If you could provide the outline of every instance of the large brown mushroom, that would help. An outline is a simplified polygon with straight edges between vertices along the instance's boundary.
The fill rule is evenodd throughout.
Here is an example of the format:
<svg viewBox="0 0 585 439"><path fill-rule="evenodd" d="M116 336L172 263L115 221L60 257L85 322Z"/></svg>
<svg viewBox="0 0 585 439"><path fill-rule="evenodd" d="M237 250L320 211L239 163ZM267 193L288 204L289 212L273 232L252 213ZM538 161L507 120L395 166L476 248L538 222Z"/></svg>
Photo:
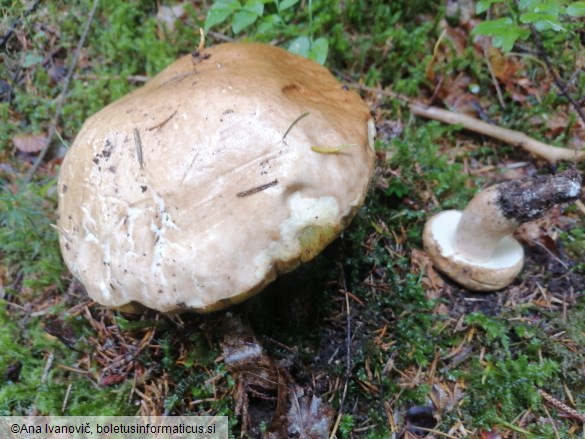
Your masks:
<svg viewBox="0 0 585 439"><path fill-rule="evenodd" d="M363 201L374 165L374 125L368 108L357 94L344 88L324 67L275 47L257 44L225 44L181 58L136 91L111 104L87 120L63 162L59 183L59 229L62 252L69 269L85 286L90 296L103 305L130 310L138 304L165 312L191 311L210 312L240 301L261 290L277 276L314 257L345 228Z"/></svg>

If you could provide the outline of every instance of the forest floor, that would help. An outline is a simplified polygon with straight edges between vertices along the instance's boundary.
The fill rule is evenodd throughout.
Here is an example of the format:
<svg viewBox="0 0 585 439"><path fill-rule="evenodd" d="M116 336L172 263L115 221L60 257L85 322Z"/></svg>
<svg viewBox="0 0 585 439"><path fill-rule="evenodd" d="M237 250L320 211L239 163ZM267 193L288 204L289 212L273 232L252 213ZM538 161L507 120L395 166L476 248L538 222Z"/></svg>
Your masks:
<svg viewBox="0 0 585 439"><path fill-rule="evenodd" d="M210 3L192 0L173 10L152 2L109 0L99 4L87 0L76 2L7 1L0 8L0 415L228 415L233 436L285 437L296 428L298 437L308 437L309 428L325 425L316 436L346 438L552 438L585 437L585 209L582 202L553 208L546 215L515 232L526 252L525 269L511 285L495 293L474 293L438 274L421 245L425 219L442 210L464 207L476 191L498 182L584 166L571 160L552 161L486 135L414 115L411 104L431 105L521 132L546 143L576 151L585 147L585 122L577 112L585 86L582 23L567 20L565 33L532 35L506 54L492 46L490 38L471 36L471 29L486 18L465 1L445 8L438 1L280 1L281 10L275 13L275 2L248 2L258 16L255 23L242 23L245 13L208 28L206 45L236 40L260 41L286 47L301 36L314 49L311 56L322 61L346 85L361 94L372 110L378 130L376 171L365 204L347 230L314 260L280 278L257 296L224 312L168 316L152 311L137 316L110 310L89 299L83 286L71 276L62 261L55 229L58 173L63 156L87 117L145 82L173 60L197 48ZM262 360L234 371L225 364L226 348L242 341L258 345ZM276 377L272 383L255 377L261 373ZM491 14L506 14L505 9L495 8Z"/></svg>

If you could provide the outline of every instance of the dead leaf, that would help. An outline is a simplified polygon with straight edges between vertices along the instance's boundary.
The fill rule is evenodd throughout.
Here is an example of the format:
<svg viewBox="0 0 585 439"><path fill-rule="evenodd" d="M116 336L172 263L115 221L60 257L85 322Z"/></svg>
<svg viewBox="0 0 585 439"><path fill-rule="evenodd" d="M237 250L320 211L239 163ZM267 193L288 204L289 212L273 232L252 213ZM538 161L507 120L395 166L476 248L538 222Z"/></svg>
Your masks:
<svg viewBox="0 0 585 439"><path fill-rule="evenodd" d="M222 343L223 355L227 368L236 380L235 398L236 402L236 413L242 417L242 433L249 436L253 429L258 429L259 419L252 419L251 412L255 401L264 401L264 412L268 401L272 403L271 419L264 437L268 439L277 439L283 437L294 437L300 439L316 439L327 438L333 419L333 409L315 396L305 396L305 391L295 383L289 372L266 354L249 326L244 324L236 315L228 314L224 322L224 338Z"/></svg>
<svg viewBox="0 0 585 439"><path fill-rule="evenodd" d="M102 387L106 387L117 384L127 379L126 375L120 374L113 374L111 375L102 376L102 377L99 381L99 385Z"/></svg>
<svg viewBox="0 0 585 439"><path fill-rule="evenodd" d="M16 382L18 382L20 377L20 373L22 368L22 363L19 361L15 361L9 365L4 375L5 379L9 381Z"/></svg>
<svg viewBox="0 0 585 439"><path fill-rule="evenodd" d="M427 253L416 249L411 250L411 270L415 273L421 273L423 276L423 284L428 288L426 292L427 298L430 300L438 299L444 286L444 281L442 278L434 268L431 260Z"/></svg>
<svg viewBox="0 0 585 439"><path fill-rule="evenodd" d="M450 314L450 310L448 306L444 304L440 303L438 303L433 310L433 314L443 316L447 316Z"/></svg>
<svg viewBox="0 0 585 439"><path fill-rule="evenodd" d="M395 138L401 137L400 136L404 130L404 128L401 120L394 120L388 118L384 119L376 119L380 121L376 125L377 138L385 142Z"/></svg>
<svg viewBox="0 0 585 439"><path fill-rule="evenodd" d="M482 439L502 439L502 436L497 432L492 430L488 431L483 430L479 432L479 438Z"/></svg>
<svg viewBox="0 0 585 439"><path fill-rule="evenodd" d="M175 27L175 23L186 16L185 5L187 3L181 3L171 6L167 6L163 5L159 6L156 17L158 23L168 31L173 31Z"/></svg>
<svg viewBox="0 0 585 439"><path fill-rule="evenodd" d="M289 392L290 408L287 415L288 429L288 437L292 437L300 439L315 439L328 438L334 415L334 411L329 405L322 402L321 398L305 396L303 390L297 386L296 391Z"/></svg>
<svg viewBox="0 0 585 439"><path fill-rule="evenodd" d="M449 413L456 409L460 402L464 397L465 395L459 383L437 383L433 384L432 390L429 396L438 414Z"/></svg>
<svg viewBox="0 0 585 439"><path fill-rule="evenodd" d="M251 328L243 323L238 316L229 313L224 320L224 338L222 344L224 360L228 369L236 381L235 396L236 403L235 412L242 417L242 432L247 434L255 424L249 415L251 402L250 397L266 401L273 401L274 416L271 425L272 429L276 423L280 426L285 412L287 386L292 380L286 370L278 366L274 360L264 353L263 348L254 335Z"/></svg>
<svg viewBox="0 0 585 439"><path fill-rule="evenodd" d="M535 96L538 100L539 98L537 89L532 86L532 82L528 78L520 75L524 69L521 63L516 57L509 55L504 55L497 49L490 45L487 50L487 55L492 68L493 73L499 82L503 84L510 97L517 102L524 103L528 96Z"/></svg>
<svg viewBox="0 0 585 439"><path fill-rule="evenodd" d="M12 88L10 84L7 81L0 79L0 102L8 102L11 100L12 96Z"/></svg>
<svg viewBox="0 0 585 439"><path fill-rule="evenodd" d="M505 56L496 48L492 46L489 46L488 51L488 56L493 68L494 75L501 81L507 81L513 79L522 67L515 57L511 56Z"/></svg>
<svg viewBox="0 0 585 439"><path fill-rule="evenodd" d="M471 19L475 16L475 8L474 1L470 0L447 0L446 5L446 9L445 14L447 18L454 19L458 19L461 26L468 24Z"/></svg>
<svg viewBox="0 0 585 439"><path fill-rule="evenodd" d="M76 350L75 346L78 340L78 338L73 327L65 322L61 319L57 317L52 317L46 319L44 326L44 330L49 334L55 337L71 349Z"/></svg>
<svg viewBox="0 0 585 439"><path fill-rule="evenodd" d="M67 68L63 60L56 58L46 66L48 66L47 73L50 78L54 83L58 83L62 81L66 77L67 73Z"/></svg>
<svg viewBox="0 0 585 439"><path fill-rule="evenodd" d="M13 137L13 143L16 149L22 152L29 153L37 153L43 149L47 141L46 135L42 134L35 135L31 134L20 134Z"/></svg>

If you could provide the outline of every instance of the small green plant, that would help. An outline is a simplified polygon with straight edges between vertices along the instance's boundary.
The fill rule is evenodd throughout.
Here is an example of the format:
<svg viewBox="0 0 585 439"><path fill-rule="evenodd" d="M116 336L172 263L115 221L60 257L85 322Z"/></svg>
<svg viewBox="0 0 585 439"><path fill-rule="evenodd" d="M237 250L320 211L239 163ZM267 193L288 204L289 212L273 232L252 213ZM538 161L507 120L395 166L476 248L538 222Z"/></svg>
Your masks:
<svg viewBox="0 0 585 439"><path fill-rule="evenodd" d="M500 48L507 53L511 51L515 43L519 40L526 40L530 35L529 25L540 32L564 32L568 30L566 17L580 17L585 15L585 1L571 2L560 0L520 0L517 4L517 8L512 2L503 0L482 0L476 3L476 14L485 13L494 4L504 3L507 7L507 16L495 19L486 20L475 27L472 34L492 37L493 46Z"/></svg>
<svg viewBox="0 0 585 439"><path fill-rule="evenodd" d="M299 0L249 0L244 3L236 0L216 0L210 10L205 21L204 30L206 31L229 20L232 32L238 34L256 23L260 22L256 30L258 34L263 34L274 28L286 28L288 20L284 13L290 10L299 3ZM288 43L288 51L309 58L323 65L327 58L329 44L327 39L322 37L315 39L313 35L313 9L312 0L308 1L309 34L298 36Z"/></svg>
<svg viewBox="0 0 585 439"><path fill-rule="evenodd" d="M585 229L581 228L575 228L561 234L566 249L575 261L585 261ZM581 272L585 272L585 262L578 262L575 266L575 270Z"/></svg>
<svg viewBox="0 0 585 439"><path fill-rule="evenodd" d="M347 438L351 437L353 428L354 428L355 424L355 420L353 416L349 414L344 414L341 418L341 420L339 426L339 431L341 435L342 438Z"/></svg>
<svg viewBox="0 0 585 439"><path fill-rule="evenodd" d="M558 377L559 367L558 363L553 360L545 359L540 362L535 361L522 354L515 358L498 358L499 355L487 355L482 363L474 359L471 369L464 374L467 381L474 388L469 393L466 403L470 412L474 417L474 422L478 425L489 425L504 419L510 421L524 408L536 409L540 404L540 397L538 391L544 384Z"/></svg>
<svg viewBox="0 0 585 439"><path fill-rule="evenodd" d="M498 321L489 317L482 313L478 312L475 312L468 315L465 320L467 324L473 325L480 328L485 331L486 341L489 343L493 343L494 341L498 341L504 349L504 352L509 352L510 342L509 338L507 334L508 329Z"/></svg>

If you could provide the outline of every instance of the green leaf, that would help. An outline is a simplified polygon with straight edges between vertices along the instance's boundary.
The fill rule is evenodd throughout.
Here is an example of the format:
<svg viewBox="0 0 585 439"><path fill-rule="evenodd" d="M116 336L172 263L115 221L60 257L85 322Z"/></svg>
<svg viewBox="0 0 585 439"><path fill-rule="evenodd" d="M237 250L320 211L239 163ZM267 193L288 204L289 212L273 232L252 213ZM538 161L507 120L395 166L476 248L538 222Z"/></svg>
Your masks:
<svg viewBox="0 0 585 439"><path fill-rule="evenodd" d="M232 21L232 31L236 34L253 24L257 20L258 16L256 13L245 10L240 10L234 14Z"/></svg>
<svg viewBox="0 0 585 439"><path fill-rule="evenodd" d="M559 21L546 20L542 20L535 23L534 24L535 28L540 31L549 30L551 30L559 32L565 32L568 30L567 29L563 27Z"/></svg>
<svg viewBox="0 0 585 439"><path fill-rule="evenodd" d="M283 0L279 5L279 10L282 11L290 8L299 2L299 0Z"/></svg>
<svg viewBox="0 0 585 439"><path fill-rule="evenodd" d="M497 36L493 37L493 43L495 47L501 48L504 53L508 53L512 50L513 46L517 40L522 39L526 39L529 35L530 32L526 29L523 29L515 25L509 32L501 36Z"/></svg>
<svg viewBox="0 0 585 439"><path fill-rule="evenodd" d="M262 15L264 11L264 5L263 1L259 0L248 0L244 5L242 9L254 13L258 16L262 16Z"/></svg>
<svg viewBox="0 0 585 439"><path fill-rule="evenodd" d="M565 31L560 22L559 17L561 10L559 3L556 1L548 0L542 1L531 0L533 1L525 0L522 3L526 12L520 15L519 19L520 23L531 24L538 30L543 31L551 30L556 31Z"/></svg>
<svg viewBox="0 0 585 439"><path fill-rule="evenodd" d="M34 52L27 52L25 56L24 60L21 65L23 68L27 68L40 63L43 61L43 57Z"/></svg>
<svg viewBox="0 0 585 439"><path fill-rule="evenodd" d="M566 31L558 20L558 15L553 14L537 13L533 12L529 12L521 15L519 20L523 23L528 24L533 24L535 28L539 31L553 30L556 31Z"/></svg>
<svg viewBox="0 0 585 439"><path fill-rule="evenodd" d="M488 20L478 24L474 27L472 31L472 35L476 35L493 36L500 34L509 30L514 23L512 19L508 17L504 17L496 20Z"/></svg>
<svg viewBox="0 0 585 439"><path fill-rule="evenodd" d="M232 8L236 7L235 4L237 4L237 9L241 8L241 3L237 0L214 0L213 4L211 8L212 9L217 9Z"/></svg>
<svg viewBox="0 0 585 439"><path fill-rule="evenodd" d="M505 0L480 0L476 5L476 14L480 14L486 11L490 8L492 4L496 3L500 3L504 1Z"/></svg>
<svg viewBox="0 0 585 439"><path fill-rule="evenodd" d="M568 15L574 17L578 17L585 16L585 1L579 1L571 4L567 7L566 11Z"/></svg>
<svg viewBox="0 0 585 439"><path fill-rule="evenodd" d="M559 16L560 10L559 4L555 1L550 1L546 2L542 2L534 6L534 12L540 13L542 14L553 15L557 17Z"/></svg>
<svg viewBox="0 0 585 439"><path fill-rule="evenodd" d="M520 16L520 22L527 24L536 22L537 21L541 19L541 14L540 14L533 12L527 12L529 13L525 13Z"/></svg>
<svg viewBox="0 0 585 439"><path fill-rule="evenodd" d="M540 20L534 23L535 28L539 31L551 30L559 32L560 31L566 31L567 29L563 27L562 26L559 21L547 20Z"/></svg>
<svg viewBox="0 0 585 439"><path fill-rule="evenodd" d="M272 14L267 16L263 17L262 22L258 26L256 30L259 35L264 34L268 32L278 25L282 23L282 20L278 14Z"/></svg>
<svg viewBox="0 0 585 439"><path fill-rule="evenodd" d="M239 1L230 0L225 1L218 1L214 3L207 16L204 27L205 33L212 27L222 23L226 21L228 17L232 15L237 10L241 9L241 5Z"/></svg>
<svg viewBox="0 0 585 439"><path fill-rule="evenodd" d="M558 20L558 15L545 13L528 12L520 15L520 21L523 23L535 23L539 21L544 21L552 23L550 24L555 24L561 27L560 23Z"/></svg>
<svg viewBox="0 0 585 439"><path fill-rule="evenodd" d="M538 4L540 4L541 0L520 0L519 5L520 10L526 11L526 10L530 11L534 11Z"/></svg>
<svg viewBox="0 0 585 439"><path fill-rule="evenodd" d="M510 52L515 42L519 39L525 39L529 35L529 31L516 25L511 18L507 17L494 20L489 20L479 24L472 31L472 35L480 35L491 36L493 45L500 48L506 53Z"/></svg>
<svg viewBox="0 0 585 439"><path fill-rule="evenodd" d="M504 53L508 53L512 50L513 46L518 39L517 35L514 33L508 33L503 35L498 36L494 36L492 42L495 47L501 48Z"/></svg>
<svg viewBox="0 0 585 439"><path fill-rule="evenodd" d="M305 36L301 36L293 40L288 47L288 51L292 53L300 55L308 59L311 46L309 38Z"/></svg>
<svg viewBox="0 0 585 439"><path fill-rule="evenodd" d="M319 38L314 41L310 48L309 54L309 58L313 60L322 65L324 64L327 58L328 50L328 40L325 38Z"/></svg>

